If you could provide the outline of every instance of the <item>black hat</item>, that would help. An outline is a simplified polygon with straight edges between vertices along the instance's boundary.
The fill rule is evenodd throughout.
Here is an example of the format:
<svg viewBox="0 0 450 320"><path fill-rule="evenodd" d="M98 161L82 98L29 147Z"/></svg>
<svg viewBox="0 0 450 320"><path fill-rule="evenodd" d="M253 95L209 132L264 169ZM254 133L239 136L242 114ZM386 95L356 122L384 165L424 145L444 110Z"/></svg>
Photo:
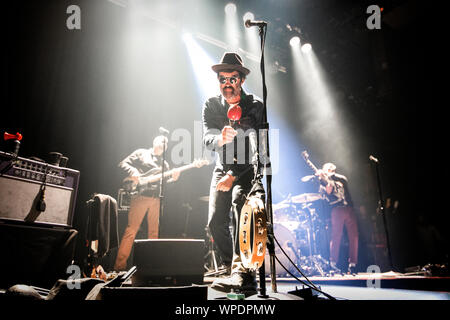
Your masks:
<svg viewBox="0 0 450 320"><path fill-rule="evenodd" d="M212 70L216 72L217 73L226 70L235 70L244 74L244 75L248 75L250 72L250 70L244 67L243 64L241 57L237 54L232 52L226 52L223 56L220 64L217 64L212 66Z"/></svg>

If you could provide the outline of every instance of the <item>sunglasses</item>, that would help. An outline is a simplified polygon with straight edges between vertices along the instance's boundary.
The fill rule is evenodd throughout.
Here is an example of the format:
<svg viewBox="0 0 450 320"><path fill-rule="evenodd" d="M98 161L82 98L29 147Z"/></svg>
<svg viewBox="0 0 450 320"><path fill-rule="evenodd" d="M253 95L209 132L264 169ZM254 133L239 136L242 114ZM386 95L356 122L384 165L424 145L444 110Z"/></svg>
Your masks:
<svg viewBox="0 0 450 320"><path fill-rule="evenodd" d="M228 81L227 80L231 83L229 84L234 84L238 82L239 77L235 76L229 77L225 77L221 76L219 78L219 82L222 84L224 84Z"/></svg>

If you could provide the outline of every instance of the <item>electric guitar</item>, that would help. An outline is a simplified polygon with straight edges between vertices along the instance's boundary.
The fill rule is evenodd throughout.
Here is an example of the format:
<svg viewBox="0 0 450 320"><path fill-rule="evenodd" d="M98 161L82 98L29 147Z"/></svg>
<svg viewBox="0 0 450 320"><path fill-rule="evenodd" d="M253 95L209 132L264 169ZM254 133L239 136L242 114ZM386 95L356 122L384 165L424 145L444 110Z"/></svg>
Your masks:
<svg viewBox="0 0 450 320"><path fill-rule="evenodd" d="M306 150L302 152L302 155L307 165L313 170L316 175L318 171L318 169L309 159L309 155Z"/></svg>
<svg viewBox="0 0 450 320"><path fill-rule="evenodd" d="M307 165L313 170L315 175L317 175L319 171L319 170L309 159L309 154L306 152L308 151L304 151L303 150L302 155ZM326 175L318 176L320 180L324 181L327 184L331 183L333 181L330 181L328 176L325 174Z"/></svg>
<svg viewBox="0 0 450 320"><path fill-rule="evenodd" d="M326 174L318 176L319 180L320 180L322 185L326 185L330 184L334 187L330 195L325 194L325 198L330 204L339 202L343 200L344 198L344 189L343 184L339 182L334 180ZM318 174L319 170L309 159L309 155L306 151L302 151L302 155L307 165L313 170L316 175Z"/></svg>
<svg viewBox="0 0 450 320"><path fill-rule="evenodd" d="M155 186L154 184L160 181L162 174L160 168L153 168L148 171L140 175L137 182L130 177L125 178L123 181L123 187L125 191L132 193L140 193ZM170 177L176 171L182 172L194 168L201 168L202 166L209 165L209 161L205 159L196 159L192 163L173 169L164 172L164 178Z"/></svg>

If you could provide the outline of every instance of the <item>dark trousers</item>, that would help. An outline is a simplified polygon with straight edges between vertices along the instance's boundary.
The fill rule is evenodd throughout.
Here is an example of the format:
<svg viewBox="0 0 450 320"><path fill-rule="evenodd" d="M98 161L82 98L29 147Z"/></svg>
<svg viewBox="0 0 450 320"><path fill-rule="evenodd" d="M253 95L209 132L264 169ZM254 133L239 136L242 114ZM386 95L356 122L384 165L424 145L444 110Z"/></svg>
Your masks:
<svg viewBox="0 0 450 320"><path fill-rule="evenodd" d="M347 262L357 264L358 260L358 229L356 216L352 207L334 207L331 212L331 231L330 254L331 261L337 263L339 256L340 243L342 238L344 225L346 227L349 243L349 258Z"/></svg>
<svg viewBox="0 0 450 320"><path fill-rule="evenodd" d="M216 186L218 182L226 173L217 167L213 173L210 189L209 202L208 225L210 232L223 263L230 266L234 255L240 255L239 242L239 223L240 213L247 196L251 189L253 176L253 170L250 170L239 179L235 181L232 187L228 192L216 191ZM233 231L233 235L230 231L230 221ZM230 210L232 214L230 216Z"/></svg>

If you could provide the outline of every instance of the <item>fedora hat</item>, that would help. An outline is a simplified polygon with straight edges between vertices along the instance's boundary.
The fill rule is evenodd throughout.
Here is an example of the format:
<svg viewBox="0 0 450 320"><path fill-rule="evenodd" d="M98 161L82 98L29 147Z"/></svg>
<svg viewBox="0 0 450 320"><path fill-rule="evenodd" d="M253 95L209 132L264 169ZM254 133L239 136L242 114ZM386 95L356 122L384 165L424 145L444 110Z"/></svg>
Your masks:
<svg viewBox="0 0 450 320"><path fill-rule="evenodd" d="M223 56L220 63L212 66L212 70L216 72L216 73L227 70L235 70L242 73L246 76L250 73L250 70L244 67L243 64L241 57L237 54L232 52L226 52Z"/></svg>

